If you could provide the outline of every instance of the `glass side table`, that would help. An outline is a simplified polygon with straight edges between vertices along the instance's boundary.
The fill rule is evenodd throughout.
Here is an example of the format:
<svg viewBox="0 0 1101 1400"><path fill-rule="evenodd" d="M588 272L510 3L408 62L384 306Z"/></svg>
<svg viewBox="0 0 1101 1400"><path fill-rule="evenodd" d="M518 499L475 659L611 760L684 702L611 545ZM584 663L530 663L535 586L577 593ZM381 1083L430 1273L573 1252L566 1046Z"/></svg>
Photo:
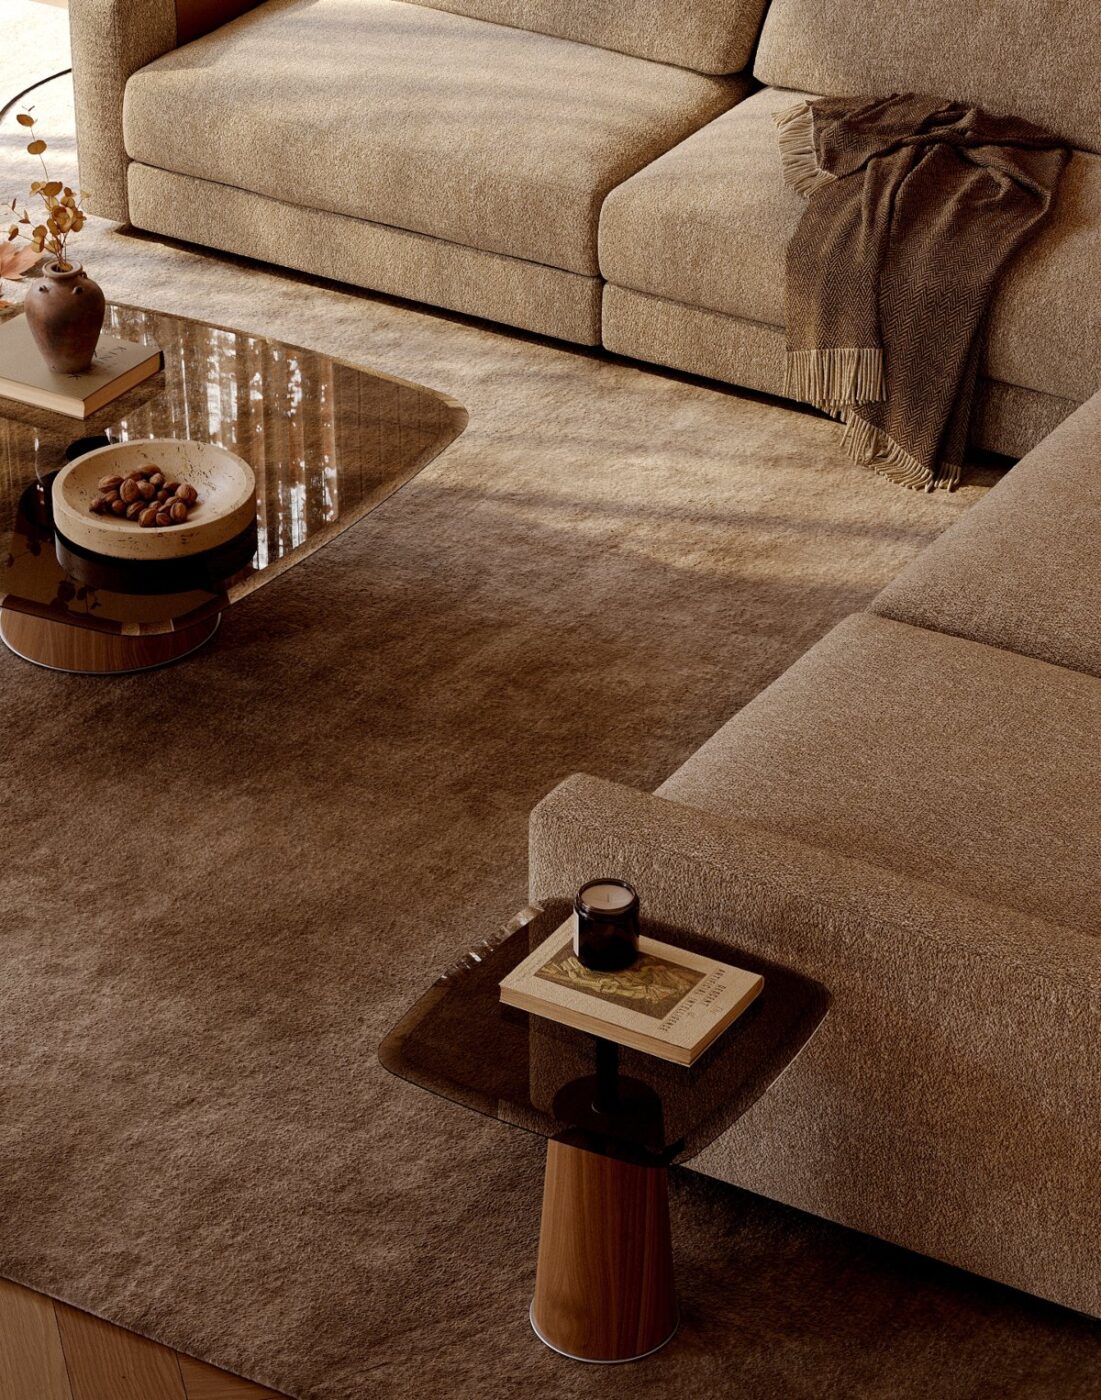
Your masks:
<svg viewBox="0 0 1101 1400"><path fill-rule="evenodd" d="M526 909L494 937L481 942L432 985L387 1036L378 1050L381 1063L392 1074L470 1109L549 1139L534 1297L529 1315L536 1335L551 1348L577 1360L608 1363L639 1359L669 1342L678 1327L667 1191L667 1167L689 1161L749 1109L801 1050L826 1014L830 997L821 983L728 946L644 919L644 933L761 973L766 981L754 1004L688 1069L500 1004L500 980L573 914L565 900Z"/></svg>

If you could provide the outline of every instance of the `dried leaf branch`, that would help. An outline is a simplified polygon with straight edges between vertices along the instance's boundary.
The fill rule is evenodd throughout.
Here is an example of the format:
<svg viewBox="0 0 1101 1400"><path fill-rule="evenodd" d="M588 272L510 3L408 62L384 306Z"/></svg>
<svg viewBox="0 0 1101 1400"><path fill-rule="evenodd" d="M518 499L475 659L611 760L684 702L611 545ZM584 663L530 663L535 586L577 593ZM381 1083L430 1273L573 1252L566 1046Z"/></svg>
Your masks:
<svg viewBox="0 0 1101 1400"><path fill-rule="evenodd" d="M33 181L30 186L31 200L40 200L44 208L45 222L36 224L27 208L20 209L18 200L12 200L9 208L19 217L8 229L7 240L9 244L18 239L26 240L34 255L27 267L45 253L51 254L62 272L73 269L67 255L68 243L71 236L80 232L84 225L83 194L79 195L60 181L52 180L44 159L48 147L46 142L32 133L37 121L31 114L31 110L17 114L17 122L33 134L27 146L28 153L39 158L45 179Z"/></svg>

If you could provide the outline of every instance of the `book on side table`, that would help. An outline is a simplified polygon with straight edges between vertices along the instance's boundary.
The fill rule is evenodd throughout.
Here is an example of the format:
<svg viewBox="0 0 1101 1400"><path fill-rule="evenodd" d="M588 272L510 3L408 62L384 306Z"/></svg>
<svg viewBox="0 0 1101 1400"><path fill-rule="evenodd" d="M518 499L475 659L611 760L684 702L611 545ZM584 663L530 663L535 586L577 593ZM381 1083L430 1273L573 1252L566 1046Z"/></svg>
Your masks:
<svg viewBox="0 0 1101 1400"><path fill-rule="evenodd" d="M18 315L0 323L0 396L78 419L86 418L159 371L162 365L162 353L158 346L127 341L107 334L101 334L92 367L84 374L56 374L48 369L34 341L25 315Z"/></svg>
<svg viewBox="0 0 1101 1400"><path fill-rule="evenodd" d="M639 958L633 966L621 972L600 972L583 967L574 951L574 915L500 982L501 1001L512 1006L684 1066L690 1065L754 1002L765 980L758 974L643 936L639 939Z"/></svg>

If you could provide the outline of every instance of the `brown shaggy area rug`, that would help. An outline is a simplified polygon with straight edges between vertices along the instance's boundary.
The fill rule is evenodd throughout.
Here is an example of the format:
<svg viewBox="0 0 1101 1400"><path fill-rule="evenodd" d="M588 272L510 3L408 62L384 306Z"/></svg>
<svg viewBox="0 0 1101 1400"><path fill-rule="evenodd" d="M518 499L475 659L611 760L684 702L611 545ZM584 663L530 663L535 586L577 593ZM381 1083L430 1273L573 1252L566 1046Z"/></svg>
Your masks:
<svg viewBox="0 0 1101 1400"><path fill-rule="evenodd" d="M635 1368L586 1368L545 1351L528 1330L541 1169L540 1143L389 1079L375 1060L379 1038L454 952L525 902L527 811L557 780L580 769L650 788L835 622L862 603L977 497L979 486L932 497L902 492L843 459L831 423L763 400L93 225L83 258L114 298L192 314L328 350L447 391L471 411L469 431L416 481L343 538L233 610L212 646L176 668L103 681L46 673L0 653L4 787L0 1009L0 1272L305 1400L612 1396L877 1397L1084 1397L1097 1394L1098 1324L683 1171L674 1173L674 1220L685 1323L675 1345ZM62 82L38 100L42 123L71 157L71 100ZM8 120L0 131L0 189L26 173Z"/></svg>

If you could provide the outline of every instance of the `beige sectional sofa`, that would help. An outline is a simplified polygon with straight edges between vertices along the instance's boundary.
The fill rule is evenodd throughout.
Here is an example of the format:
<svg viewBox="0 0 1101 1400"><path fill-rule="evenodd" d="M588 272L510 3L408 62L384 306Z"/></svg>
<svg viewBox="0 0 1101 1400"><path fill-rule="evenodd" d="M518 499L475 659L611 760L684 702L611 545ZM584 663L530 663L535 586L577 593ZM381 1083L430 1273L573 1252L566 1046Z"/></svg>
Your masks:
<svg viewBox="0 0 1101 1400"><path fill-rule="evenodd" d="M1076 1307L1101 1315L1101 1249L1094 1178L1101 1155L1101 905L1101 573L1095 559L1101 483L1101 395L1079 408L1101 384L1101 30L1088 0L1048 7L1024 0L977 6L950 0L771 0L603 0L70 0L81 171L95 212L150 230L763 390L782 388L783 248L803 204L782 182L771 114L807 94L930 89L1046 122L1076 146L1052 220L1009 270L995 302L975 440L1015 456L1051 435L864 613L849 618L692 757L654 796L584 776L568 780L532 814L532 895L565 896L600 869L636 880L652 913L810 973L831 988L832 1010L806 1049L760 1102L695 1164L717 1176Z"/></svg>
<svg viewBox="0 0 1101 1400"><path fill-rule="evenodd" d="M861 613L848 618L707 742L653 796L589 777L571 777L534 811L531 832L532 897L565 897L596 870L635 881L651 914L809 973L832 991L831 1011L801 1055L755 1107L692 1165L726 1180L1101 1316L1101 1233L1098 1229L1097 1172L1101 1149L1101 576L1096 557L1101 501L1101 400L1099 393L1064 423Z"/></svg>
<svg viewBox="0 0 1101 1400"><path fill-rule="evenodd" d="M81 173L94 212L153 231L773 393L783 389L783 249L804 204L782 181L772 114L804 95L915 89L980 101L1049 124L1077 148L1050 222L1009 271L992 311L985 381L973 436L978 445L1017 456L1028 450L1101 384L1101 46L1101 27L1088 0L1062 5L1057 22L1032 0L976 8L945 0L701 0L670 6L653 0L70 0Z"/></svg>

